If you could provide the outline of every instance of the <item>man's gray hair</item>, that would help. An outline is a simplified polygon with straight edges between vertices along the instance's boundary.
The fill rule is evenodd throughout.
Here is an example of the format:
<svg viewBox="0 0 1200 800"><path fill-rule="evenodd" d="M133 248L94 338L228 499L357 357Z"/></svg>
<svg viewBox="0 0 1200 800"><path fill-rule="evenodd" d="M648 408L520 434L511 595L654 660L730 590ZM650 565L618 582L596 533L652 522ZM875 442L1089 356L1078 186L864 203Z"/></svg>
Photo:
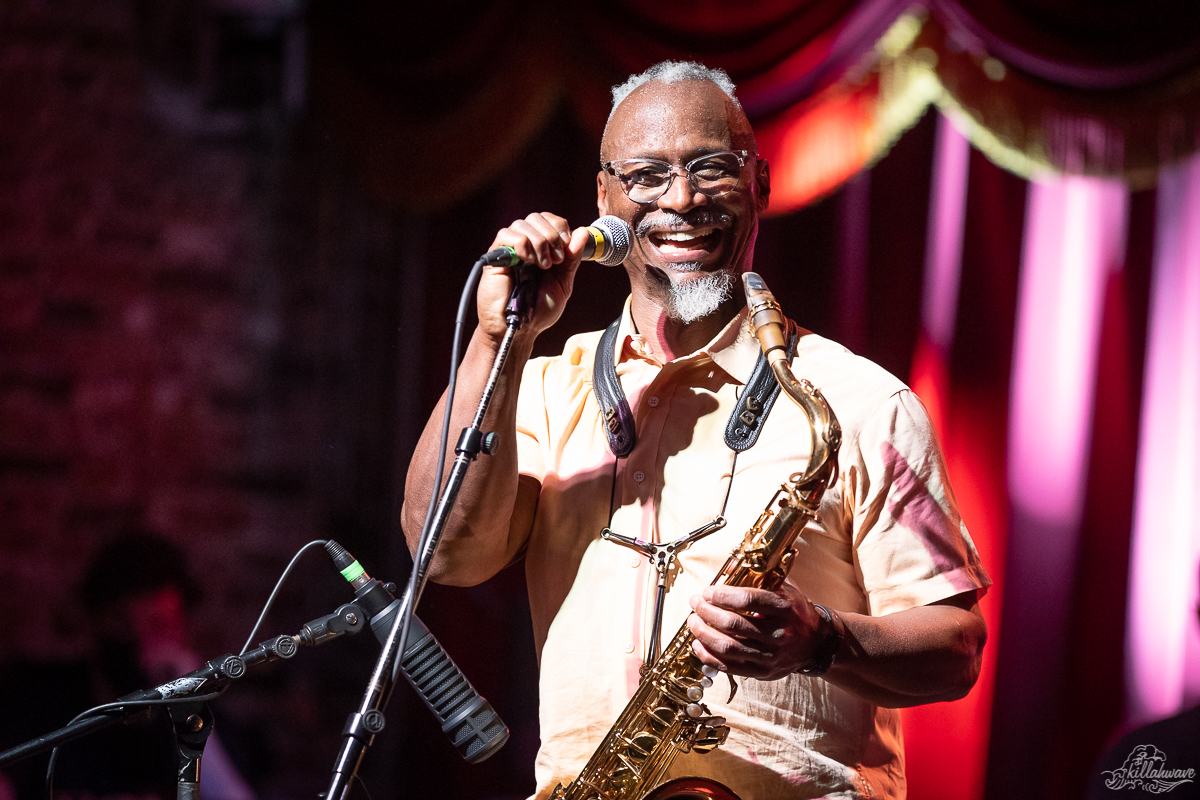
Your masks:
<svg viewBox="0 0 1200 800"><path fill-rule="evenodd" d="M653 66L643 72L632 76L612 89L613 103L609 116L610 120L621 102L636 89L647 82L656 81L668 84L687 80L703 80L712 82L728 96L737 108L742 109L735 95L735 86L725 71L720 69L710 68L696 62L674 61L664 61Z"/></svg>

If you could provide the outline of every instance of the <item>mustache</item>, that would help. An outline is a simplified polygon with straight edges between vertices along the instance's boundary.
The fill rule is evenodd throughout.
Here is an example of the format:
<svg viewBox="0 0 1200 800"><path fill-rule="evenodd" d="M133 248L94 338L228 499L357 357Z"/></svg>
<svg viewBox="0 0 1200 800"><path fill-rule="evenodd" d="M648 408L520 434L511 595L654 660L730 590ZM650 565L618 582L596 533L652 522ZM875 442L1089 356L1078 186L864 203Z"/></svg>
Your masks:
<svg viewBox="0 0 1200 800"><path fill-rule="evenodd" d="M727 228L730 223L730 217L726 214L717 213L705 208L697 208L683 214L669 210L660 210L640 220L635 229L635 234L639 237L644 237L656 229L664 229L690 227L715 227L721 229Z"/></svg>

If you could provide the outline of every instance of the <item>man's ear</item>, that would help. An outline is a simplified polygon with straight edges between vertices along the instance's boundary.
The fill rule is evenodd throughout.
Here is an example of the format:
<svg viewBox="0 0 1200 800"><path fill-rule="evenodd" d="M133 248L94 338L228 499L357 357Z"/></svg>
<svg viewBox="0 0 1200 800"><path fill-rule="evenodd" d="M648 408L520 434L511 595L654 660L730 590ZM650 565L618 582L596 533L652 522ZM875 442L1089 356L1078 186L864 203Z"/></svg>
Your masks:
<svg viewBox="0 0 1200 800"><path fill-rule="evenodd" d="M600 217L609 213L607 206L607 191L604 179L604 171L599 171L596 178L597 186L597 207Z"/></svg>
<svg viewBox="0 0 1200 800"><path fill-rule="evenodd" d="M755 180L758 192L758 197L756 203L756 209L759 214L764 213L769 205L770 185L769 164L767 160L759 158L756 167L756 171Z"/></svg>

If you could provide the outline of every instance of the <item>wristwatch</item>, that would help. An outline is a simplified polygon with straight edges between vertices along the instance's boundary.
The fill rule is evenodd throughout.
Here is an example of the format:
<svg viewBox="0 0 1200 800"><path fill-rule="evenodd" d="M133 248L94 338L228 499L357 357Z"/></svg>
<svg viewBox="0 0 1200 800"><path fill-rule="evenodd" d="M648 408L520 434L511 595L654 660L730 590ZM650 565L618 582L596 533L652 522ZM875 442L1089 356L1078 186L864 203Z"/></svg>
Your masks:
<svg viewBox="0 0 1200 800"><path fill-rule="evenodd" d="M811 666L799 669L799 673L814 677L824 675L830 668L845 636L845 625L836 611L814 603L814 608L822 619L822 626L825 630L825 637L814 653Z"/></svg>

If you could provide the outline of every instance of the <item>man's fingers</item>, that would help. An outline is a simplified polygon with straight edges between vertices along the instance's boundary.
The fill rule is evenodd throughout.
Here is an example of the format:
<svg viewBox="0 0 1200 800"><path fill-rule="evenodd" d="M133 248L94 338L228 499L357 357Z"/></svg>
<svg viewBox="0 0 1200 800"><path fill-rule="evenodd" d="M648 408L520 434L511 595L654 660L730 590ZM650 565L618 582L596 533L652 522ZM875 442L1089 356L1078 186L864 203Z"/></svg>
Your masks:
<svg viewBox="0 0 1200 800"><path fill-rule="evenodd" d="M771 657L769 641L760 636L758 631L752 629L751 635L732 634L727 629L708 623L698 612L689 616L688 623L693 636L700 641L710 654L723 662L766 659Z"/></svg>
<svg viewBox="0 0 1200 800"><path fill-rule="evenodd" d="M692 607L695 614L709 627L727 636L757 641L763 641L764 637L761 628L761 620L730 611L710 603L700 598L694 598L695 602Z"/></svg>
<svg viewBox="0 0 1200 800"><path fill-rule="evenodd" d="M571 231L566 220L556 215L545 213L534 213L521 220L517 220L497 234L492 247L505 246L512 247L519 258L545 269L563 261L567 255L567 246L571 240Z"/></svg>
<svg viewBox="0 0 1200 800"><path fill-rule="evenodd" d="M528 216L523 222L539 236L539 243L538 252L541 257L538 263L544 268L549 268L552 264L559 263L565 259L566 255L565 249L570 237L570 231L565 220L560 217L543 213L536 213Z"/></svg>
<svg viewBox="0 0 1200 800"><path fill-rule="evenodd" d="M809 654L810 625L803 612L809 605L802 595L786 587L777 592L745 587L717 587L708 587L689 599L694 613L689 616L689 626L698 643L697 657L737 675L766 679L782 677L804 663Z"/></svg>
<svg viewBox="0 0 1200 800"><path fill-rule="evenodd" d="M502 231L503 239L498 235L498 244L511 246L522 261L536 264L540 267L547 268L552 264L557 253L552 243L557 237L540 230L525 220L518 220Z"/></svg>
<svg viewBox="0 0 1200 800"><path fill-rule="evenodd" d="M719 635L715 637L702 633L692 642L692 652L703 664L713 667L722 672L754 678L773 677L776 670L772 667L771 655Z"/></svg>
<svg viewBox="0 0 1200 800"><path fill-rule="evenodd" d="M703 664L713 667L722 672L728 672L729 668L727 664L710 653L700 640L697 639L692 642L692 651L701 662Z"/></svg>
<svg viewBox="0 0 1200 800"><path fill-rule="evenodd" d="M572 230L566 219L557 215L546 213L539 215L549 223L557 237L561 240L561 244L565 246L569 243L572 236Z"/></svg>
<svg viewBox="0 0 1200 800"><path fill-rule="evenodd" d="M778 593L750 587L710 586L704 589L702 595L703 599L714 606L742 615L756 614L763 616L776 616L787 613L791 607L790 600Z"/></svg>

